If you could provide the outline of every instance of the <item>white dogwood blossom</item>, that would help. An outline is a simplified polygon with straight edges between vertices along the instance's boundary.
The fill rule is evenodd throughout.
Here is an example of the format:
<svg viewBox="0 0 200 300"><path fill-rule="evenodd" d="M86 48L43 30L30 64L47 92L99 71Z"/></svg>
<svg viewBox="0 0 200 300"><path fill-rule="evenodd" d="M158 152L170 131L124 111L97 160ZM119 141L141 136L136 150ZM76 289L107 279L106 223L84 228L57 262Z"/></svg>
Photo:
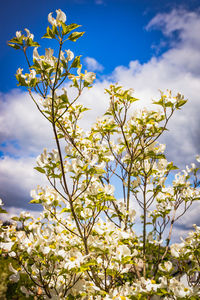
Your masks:
<svg viewBox="0 0 200 300"><path fill-rule="evenodd" d="M65 23L67 18L66 17L65 13L60 9L56 10L57 15L56 18L56 19L52 17L53 12L52 14L52 12L48 14L48 19L49 23L53 26L57 26L61 24L61 22Z"/></svg>

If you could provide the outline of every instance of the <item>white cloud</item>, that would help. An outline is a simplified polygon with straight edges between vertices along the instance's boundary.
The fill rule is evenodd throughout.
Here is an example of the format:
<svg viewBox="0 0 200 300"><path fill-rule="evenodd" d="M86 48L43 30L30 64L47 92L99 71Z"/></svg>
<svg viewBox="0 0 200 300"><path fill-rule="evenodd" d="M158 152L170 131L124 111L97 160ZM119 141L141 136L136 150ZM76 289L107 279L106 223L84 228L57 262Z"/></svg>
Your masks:
<svg viewBox="0 0 200 300"><path fill-rule="evenodd" d="M12 91L8 94L0 95L0 104L1 108L0 123L0 142L5 144L2 145L4 146L0 146L0 150L4 152L19 156L35 155L39 152L45 147L52 147L53 143L53 140L49 124L46 119L44 119L36 108L28 93L16 89Z"/></svg>
<svg viewBox="0 0 200 300"><path fill-rule="evenodd" d="M200 74L200 71L197 62L199 58L200 40L199 36L200 28L200 20L199 16L200 14L200 10L196 12L190 12L183 10L177 10L173 9L170 14L158 14L151 20L147 26L147 30L154 29L161 29L164 35L170 38L171 45L172 49L166 52L165 56L174 64L174 67L182 68L183 71Z"/></svg>
<svg viewBox="0 0 200 300"><path fill-rule="evenodd" d="M20 158L16 159L11 157L6 156L6 157L0 159L0 199L1 197L5 206L10 206L31 208L33 205L28 204L31 199L30 194L30 190L36 188L38 184L43 185L47 185L47 181L44 176L43 176L33 168L36 166L35 159L30 157L26 158Z"/></svg>
<svg viewBox="0 0 200 300"><path fill-rule="evenodd" d="M199 212L200 210L200 202L198 201L192 204L192 205L184 215L179 219L177 221L175 224L173 232L172 241L175 242L180 242L180 237L185 238L187 237L189 231L190 231L194 230L193 225L195 224L198 226L200 226Z"/></svg>
<svg viewBox="0 0 200 300"><path fill-rule="evenodd" d="M86 57L84 60L85 63L88 70L89 71L103 71L104 68L103 67L95 58L90 57Z"/></svg>
<svg viewBox="0 0 200 300"><path fill-rule="evenodd" d="M129 67L120 66L115 69L111 77L126 86L135 88L136 97L142 99L141 104L136 102L136 106L141 105L145 105L149 106L151 99L155 99L159 96L158 89L164 90L171 89L175 93L179 91L189 100L183 109L175 114L169 125L170 132L165 135L164 140L167 144L168 158L174 160L178 165L183 167L185 164L191 162L194 158L195 154L200 152L200 136L199 127L200 123L199 119L200 105L200 101L199 97L200 91L200 71L199 67L200 55L200 38L199 34L200 28L200 19L198 13L192 13L185 11L178 11L174 10L169 14L159 14L149 23L148 28L160 28L165 35L169 35L178 29L179 33L176 40L172 39L171 48L159 57L154 57L145 64L141 64L137 61L130 62Z"/></svg>

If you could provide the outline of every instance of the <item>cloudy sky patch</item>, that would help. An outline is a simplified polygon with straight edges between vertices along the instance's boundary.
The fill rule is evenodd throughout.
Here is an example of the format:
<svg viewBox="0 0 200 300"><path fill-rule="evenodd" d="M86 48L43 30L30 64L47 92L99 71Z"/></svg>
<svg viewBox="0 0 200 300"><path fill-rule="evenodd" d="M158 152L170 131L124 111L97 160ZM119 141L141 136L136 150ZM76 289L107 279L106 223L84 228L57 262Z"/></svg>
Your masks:
<svg viewBox="0 0 200 300"><path fill-rule="evenodd" d="M90 57L86 57L84 60L84 61L86 65L87 70L90 71L103 71L103 66L98 62L97 61L95 58Z"/></svg>

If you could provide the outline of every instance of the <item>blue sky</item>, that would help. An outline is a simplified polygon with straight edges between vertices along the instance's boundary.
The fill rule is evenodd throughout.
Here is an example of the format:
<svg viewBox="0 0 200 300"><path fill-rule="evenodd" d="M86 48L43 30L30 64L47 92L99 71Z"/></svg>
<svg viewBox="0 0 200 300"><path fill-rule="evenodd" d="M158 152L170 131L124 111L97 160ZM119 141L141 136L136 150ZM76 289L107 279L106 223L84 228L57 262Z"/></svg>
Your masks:
<svg viewBox="0 0 200 300"><path fill-rule="evenodd" d="M93 57L104 66L104 74L109 74L118 65L128 66L130 60L137 59L142 63L148 61L152 55L160 55L169 46L166 39L164 41L160 31L153 31L149 32L144 28L152 18L159 12L169 12L172 8L181 7L192 9L197 7L198 1L194 0L186 1L144 0L140 1L134 0L78 0L40 1L36 0L32 2L21 0L17 1L9 0L4 2L1 6L0 19L0 42L1 48L0 57L1 71L0 92L6 92L16 87L16 80L13 76L20 65L24 65L24 58L22 54L16 53L12 49L7 46L7 41L15 35L16 30L22 30L27 27L30 31L35 33L35 39L41 42L40 38L44 32L45 26L47 26L47 16L50 11L54 11L59 8L66 12L69 23L78 23L82 25L82 29L86 32L85 36L76 43L70 47L76 50L75 52L86 56ZM43 40L41 44L45 46L47 42Z"/></svg>
<svg viewBox="0 0 200 300"><path fill-rule="evenodd" d="M25 62L23 54L7 46L7 41L13 37L16 31L27 28L35 35L34 39L40 43L42 47L38 51L42 53L42 48L53 47L50 40L40 40L48 24L47 15L59 8L65 12L69 23L76 23L81 24L85 35L75 43L70 42L66 47L72 49L76 55L82 55L82 61L87 70L97 72L97 79L93 89L83 95L82 100L92 109L83 123L85 127L94 121L97 116L102 115L108 102L103 89L108 87L110 83L118 82L126 87L131 87L135 89L135 97L142 99L137 104L138 108L146 106L151 108L151 101L159 96L158 89L171 89L175 93L179 91L189 99L188 104L179 112L175 116L169 126L170 131L166 133L162 141L167 144L167 157L182 168L195 160L195 155L200 153L200 134L199 130L200 122L199 118L200 112L200 3L196 0L185 1L149 0L65 0L52 1L36 0L32 2L8 0L1 5L0 18L0 62L1 66L0 95L0 196L8 209L10 215L25 208L36 209L28 204L30 199L29 192L39 184L47 184L34 169L36 157L42 152L44 147L53 148L52 138L47 124L40 116L31 102L26 91L16 87L16 80L14 75L19 67L24 68ZM185 232L194 222L198 223L199 216L196 204L184 224L179 223L179 232Z"/></svg>

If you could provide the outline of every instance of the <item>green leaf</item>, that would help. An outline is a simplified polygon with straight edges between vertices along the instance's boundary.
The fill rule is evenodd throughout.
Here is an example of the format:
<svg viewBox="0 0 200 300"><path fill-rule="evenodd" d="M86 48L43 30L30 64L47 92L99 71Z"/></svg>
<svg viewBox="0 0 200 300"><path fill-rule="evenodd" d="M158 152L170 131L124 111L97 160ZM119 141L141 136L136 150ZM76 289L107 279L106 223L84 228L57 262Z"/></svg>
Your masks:
<svg viewBox="0 0 200 300"><path fill-rule="evenodd" d="M34 203L38 204L42 202L41 201L40 199L34 199L29 202L30 203Z"/></svg>
<svg viewBox="0 0 200 300"><path fill-rule="evenodd" d="M27 86L27 84L24 78L20 75L16 75L16 79L18 80L19 84L19 85L23 86Z"/></svg>
<svg viewBox="0 0 200 300"><path fill-rule="evenodd" d="M62 138L65 137L64 134L59 134L57 135L60 140Z"/></svg>
<svg viewBox="0 0 200 300"><path fill-rule="evenodd" d="M47 38L52 39L47 33L43 35L42 38Z"/></svg>
<svg viewBox="0 0 200 300"><path fill-rule="evenodd" d="M160 290L162 293L163 294L167 294L168 292L164 289L161 288Z"/></svg>
<svg viewBox="0 0 200 300"><path fill-rule="evenodd" d="M187 104L187 100L181 100L177 102L175 107L178 109L184 105L185 105L186 102Z"/></svg>
<svg viewBox="0 0 200 300"><path fill-rule="evenodd" d="M6 213L8 212L0 207L0 213Z"/></svg>
<svg viewBox="0 0 200 300"><path fill-rule="evenodd" d="M55 38L55 34L53 32L48 25L47 30L46 34L41 38L48 38L52 39Z"/></svg>
<svg viewBox="0 0 200 300"><path fill-rule="evenodd" d="M32 44L32 46L36 47L34 46L40 46L40 44L36 42L33 41Z"/></svg>
<svg viewBox="0 0 200 300"><path fill-rule="evenodd" d="M21 48L19 45L7 43L9 44L7 45L17 50Z"/></svg>
<svg viewBox="0 0 200 300"><path fill-rule="evenodd" d="M68 38L68 40L70 40L74 42L84 34L86 32L73 32Z"/></svg>
<svg viewBox="0 0 200 300"><path fill-rule="evenodd" d="M153 101L152 103L154 104L163 106L164 104L163 100L162 99L158 101Z"/></svg>
<svg viewBox="0 0 200 300"><path fill-rule="evenodd" d="M60 97L64 103L69 103L69 102L68 98L66 94L62 94Z"/></svg>
<svg viewBox="0 0 200 300"><path fill-rule="evenodd" d="M179 168L177 166L173 165L173 162L170 162L167 167L168 170L178 170Z"/></svg>
<svg viewBox="0 0 200 300"><path fill-rule="evenodd" d="M81 66L80 61L80 57L82 56L79 56L75 57L75 58L72 63L71 66L71 68L79 68Z"/></svg>
<svg viewBox="0 0 200 300"><path fill-rule="evenodd" d="M175 105L170 101L168 101L165 103L165 107L173 107Z"/></svg>
<svg viewBox="0 0 200 300"><path fill-rule="evenodd" d="M54 35L58 35L59 34L56 26L54 24L52 28L52 32Z"/></svg>
<svg viewBox="0 0 200 300"><path fill-rule="evenodd" d="M38 172L42 173L45 173L45 170L43 168L39 167L35 167L34 170L35 168Z"/></svg>
<svg viewBox="0 0 200 300"><path fill-rule="evenodd" d="M71 210L67 208L63 208L61 211L61 213L68 212Z"/></svg>
<svg viewBox="0 0 200 300"><path fill-rule="evenodd" d="M75 23L73 23L69 25L68 26L69 31L71 31L79 27L80 27L82 26Z"/></svg>
<svg viewBox="0 0 200 300"><path fill-rule="evenodd" d="M63 35L65 35L69 33L73 30L81 26L82 25L80 25L73 23L69 25L67 25L63 23L62 22L62 26L61 24L63 31Z"/></svg>
<svg viewBox="0 0 200 300"><path fill-rule="evenodd" d="M76 79L73 80L73 85L70 85L75 87L78 88L79 87L78 83Z"/></svg>
<svg viewBox="0 0 200 300"><path fill-rule="evenodd" d="M127 96L127 100L131 103L136 102L134 101L139 101L139 99L134 97Z"/></svg>
<svg viewBox="0 0 200 300"><path fill-rule="evenodd" d="M36 47L40 46L39 43L35 42L31 39L28 39L27 44L28 46L32 47Z"/></svg>
<svg viewBox="0 0 200 300"><path fill-rule="evenodd" d="M16 44L23 45L23 41L22 36L20 39L16 38L14 38L8 41L8 43L12 43Z"/></svg>
<svg viewBox="0 0 200 300"><path fill-rule="evenodd" d="M59 180L62 176L62 174L58 175L59 174L51 174L50 177L53 178L59 178Z"/></svg>

